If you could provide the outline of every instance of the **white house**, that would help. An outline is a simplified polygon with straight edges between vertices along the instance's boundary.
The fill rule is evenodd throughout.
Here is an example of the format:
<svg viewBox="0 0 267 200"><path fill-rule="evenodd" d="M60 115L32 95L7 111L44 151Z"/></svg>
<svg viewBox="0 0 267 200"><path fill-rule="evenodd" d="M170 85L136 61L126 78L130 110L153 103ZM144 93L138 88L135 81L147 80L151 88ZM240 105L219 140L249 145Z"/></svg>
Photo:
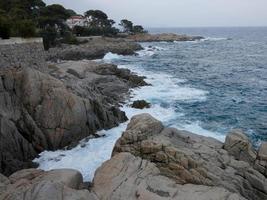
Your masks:
<svg viewBox="0 0 267 200"><path fill-rule="evenodd" d="M89 20L91 20L86 17L80 16L82 15L78 15L76 16L71 16L68 20L67 18L66 24L72 29L76 26L88 27L89 25Z"/></svg>

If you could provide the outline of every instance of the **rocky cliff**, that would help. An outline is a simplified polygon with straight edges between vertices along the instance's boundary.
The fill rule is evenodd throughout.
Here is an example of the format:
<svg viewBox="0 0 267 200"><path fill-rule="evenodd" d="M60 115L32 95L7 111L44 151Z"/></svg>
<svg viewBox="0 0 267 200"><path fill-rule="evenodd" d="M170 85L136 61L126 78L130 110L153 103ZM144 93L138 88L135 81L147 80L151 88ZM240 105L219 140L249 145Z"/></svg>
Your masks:
<svg viewBox="0 0 267 200"><path fill-rule="evenodd" d="M120 110L118 106L123 100L130 88L145 85L144 77L139 77L133 74L129 70L116 68L118 67L114 65L107 65L88 61L80 62L64 62L58 63L46 62L49 58L43 48L41 43L26 43L18 44L0 45L1 52L0 57L0 173L8 175L20 169L34 166L31 160L35 157L42 151L47 149L53 150L76 144L80 140L88 136L94 135L97 130L106 129L116 126L120 123L127 120L125 113ZM121 42L116 42L109 50L118 48L117 45L121 48Z"/></svg>

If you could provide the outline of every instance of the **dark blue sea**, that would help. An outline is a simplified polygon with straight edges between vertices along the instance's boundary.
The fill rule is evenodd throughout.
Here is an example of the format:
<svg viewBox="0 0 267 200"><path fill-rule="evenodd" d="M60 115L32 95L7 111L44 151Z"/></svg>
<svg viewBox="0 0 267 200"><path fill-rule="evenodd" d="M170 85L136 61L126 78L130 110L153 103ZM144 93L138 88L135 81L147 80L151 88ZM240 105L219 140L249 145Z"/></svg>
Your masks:
<svg viewBox="0 0 267 200"><path fill-rule="evenodd" d="M180 28L158 29L160 28L148 29L152 33L172 33L185 34L205 37L204 40L193 42L173 42L141 43L145 49L138 56L120 57L112 59L112 62L121 66L129 68L141 74L148 76L148 82L152 83L153 87L139 90L136 98L143 98L153 103L155 115L167 125L191 131L200 134L214 137L223 140L225 135L232 129L238 128L243 130L251 139L256 147L263 140L267 141L267 27L259 27L247 28L243 27L241 28Z"/></svg>

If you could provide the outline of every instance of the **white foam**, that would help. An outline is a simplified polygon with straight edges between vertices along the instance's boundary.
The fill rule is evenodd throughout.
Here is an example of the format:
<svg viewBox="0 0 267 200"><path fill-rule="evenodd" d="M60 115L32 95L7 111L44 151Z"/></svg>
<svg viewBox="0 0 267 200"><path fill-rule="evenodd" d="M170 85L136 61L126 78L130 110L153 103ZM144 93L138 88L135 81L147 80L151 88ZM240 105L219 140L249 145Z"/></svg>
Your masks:
<svg viewBox="0 0 267 200"><path fill-rule="evenodd" d="M127 123L124 123L119 126L115 128L105 131L101 131L98 133L107 135L103 138L91 139L87 142L82 141L78 146L70 150L60 150L52 152L53 151L45 151L41 153L39 158L34 159L34 162L39 163L39 168L45 170L59 169L66 168L75 169L81 172L85 181L92 181L95 172L97 168L101 166L102 163L109 159L110 159L112 151L116 141L120 137L122 133L126 128Z"/></svg>
<svg viewBox="0 0 267 200"><path fill-rule="evenodd" d="M134 66L126 66L120 65L119 68L128 68L132 71L136 73L147 77L146 82L152 85L151 86L147 86L137 89L132 92L133 96L132 100L142 99L155 102L156 101L162 101L170 103L174 101L202 101L206 100L206 95L207 97L208 92L200 89L193 88L185 84L186 80L175 78L170 75L162 73L155 73L142 70Z"/></svg>
<svg viewBox="0 0 267 200"><path fill-rule="evenodd" d="M120 56L120 55L109 52L110 53L108 53L104 56L103 60L107 62L111 62L113 60L119 59L123 56Z"/></svg>
<svg viewBox="0 0 267 200"><path fill-rule="evenodd" d="M171 126L180 130L184 130L200 135L207 137L211 137L216 139L222 142L226 141L225 140L225 135L223 135L220 133L212 131L207 130L202 128L200 124L200 122L190 122L192 123L184 124L180 124L178 123L174 125Z"/></svg>
<svg viewBox="0 0 267 200"><path fill-rule="evenodd" d="M229 38L222 38L210 37L206 37L208 38L204 38L199 41L216 41L229 40Z"/></svg>
<svg viewBox="0 0 267 200"><path fill-rule="evenodd" d="M138 56L143 56L141 57L146 56L153 56L155 54L154 50L148 47L145 47L144 49L137 52Z"/></svg>

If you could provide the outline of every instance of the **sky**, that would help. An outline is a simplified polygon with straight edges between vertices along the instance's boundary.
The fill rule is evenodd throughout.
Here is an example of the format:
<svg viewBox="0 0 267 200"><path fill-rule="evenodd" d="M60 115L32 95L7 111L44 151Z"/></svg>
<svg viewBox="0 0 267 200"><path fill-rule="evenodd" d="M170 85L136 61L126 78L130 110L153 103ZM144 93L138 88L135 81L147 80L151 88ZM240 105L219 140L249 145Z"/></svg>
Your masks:
<svg viewBox="0 0 267 200"><path fill-rule="evenodd" d="M43 0L48 4L53 4L55 3L63 5L64 7L72 9L81 14L90 9L98 9L107 13L109 17L117 22L125 18L131 20L136 24L140 24L146 27L200 27L223 26L267 26L267 0Z"/></svg>

